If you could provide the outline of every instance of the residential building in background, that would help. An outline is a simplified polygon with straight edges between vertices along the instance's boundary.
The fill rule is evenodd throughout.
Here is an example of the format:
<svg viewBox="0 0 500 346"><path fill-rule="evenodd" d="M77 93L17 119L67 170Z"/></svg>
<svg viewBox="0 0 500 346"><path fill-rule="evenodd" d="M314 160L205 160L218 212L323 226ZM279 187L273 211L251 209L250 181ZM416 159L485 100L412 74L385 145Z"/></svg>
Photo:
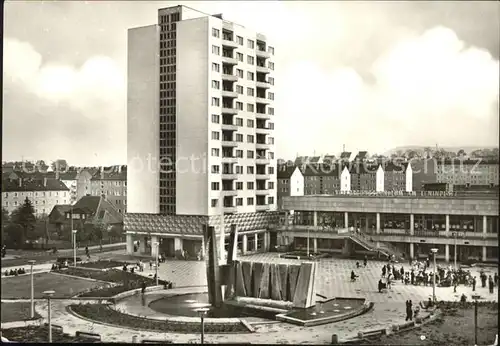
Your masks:
<svg viewBox="0 0 500 346"><path fill-rule="evenodd" d="M384 181L384 187L383 191L408 191L406 184L407 179L412 179L412 174L411 165L405 162L397 162L389 161L380 166L383 171ZM410 189L409 191L412 191L412 183ZM407 168L410 167L410 170Z"/></svg>
<svg viewBox="0 0 500 346"><path fill-rule="evenodd" d="M449 183L457 185L472 185L499 186L499 164L498 160L474 159L463 160L457 159L449 160L438 161L436 168L436 182Z"/></svg>
<svg viewBox="0 0 500 346"><path fill-rule="evenodd" d="M94 174L90 180L90 194L93 196L101 196L114 205L118 212L123 213L127 211L127 166L114 166L112 167L102 167L100 171Z"/></svg>
<svg viewBox="0 0 500 346"><path fill-rule="evenodd" d="M340 190L340 174L338 165L318 164L320 165L307 165L302 170L304 177L304 195L325 194L329 194Z"/></svg>
<svg viewBox="0 0 500 346"><path fill-rule="evenodd" d="M278 166L277 177L277 204L278 208L281 208L282 198L285 196L300 196L304 195L304 189L305 185L304 180L304 176L299 168L295 166L289 167L284 165L282 166Z"/></svg>
<svg viewBox="0 0 500 346"><path fill-rule="evenodd" d="M128 30L128 101L127 112L128 200L126 222L128 251L133 253L133 240L138 239L140 253L154 253L151 244L159 239L161 251L168 255L184 249L193 255L202 250L201 242L203 227L224 220L218 227L221 232L226 230L225 224L235 223L248 234L240 236L240 249L244 252L269 248L268 222L276 208L276 165L274 135L274 48L263 34L253 32L238 24L223 19L222 15L210 15L181 5L158 10L158 24ZM143 233L149 233L152 237L144 237Z"/></svg>
<svg viewBox="0 0 500 346"><path fill-rule="evenodd" d="M58 179L43 177L42 178L36 177L25 178L21 177L6 177L2 179L2 207L10 213L21 206L27 197L31 201L37 216L47 215L53 208L56 204L67 204L70 200L70 192L68 187Z"/></svg>
<svg viewBox="0 0 500 346"><path fill-rule="evenodd" d="M99 196L84 196L77 201L74 205L55 205L49 215L49 223L54 226L58 232L70 232L71 228L71 218L73 218L73 229L79 230L83 230L86 223L94 223L98 222L104 224L108 230L113 226L122 227L123 221L123 216L114 205L103 197Z"/></svg>
<svg viewBox="0 0 500 346"><path fill-rule="evenodd" d="M74 204L81 198L91 193L91 185L92 173L86 169L81 170L70 170L64 173L56 174L59 178L70 190L70 194L71 198L70 200L70 204Z"/></svg>
<svg viewBox="0 0 500 346"><path fill-rule="evenodd" d="M351 184L350 189L357 191L376 191L376 173L378 168L378 164L362 164L358 165L354 164L349 171L351 176Z"/></svg>

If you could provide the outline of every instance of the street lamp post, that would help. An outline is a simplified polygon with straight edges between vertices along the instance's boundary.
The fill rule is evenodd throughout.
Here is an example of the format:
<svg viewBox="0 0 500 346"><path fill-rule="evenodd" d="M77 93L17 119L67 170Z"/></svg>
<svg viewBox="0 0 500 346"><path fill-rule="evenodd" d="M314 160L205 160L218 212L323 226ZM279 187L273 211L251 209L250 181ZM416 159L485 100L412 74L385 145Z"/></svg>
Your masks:
<svg viewBox="0 0 500 346"><path fill-rule="evenodd" d="M209 310L209 308L205 308L199 308L195 310L198 312L201 319L201 345L204 345L204 318L207 313Z"/></svg>
<svg viewBox="0 0 500 346"><path fill-rule="evenodd" d="M52 331L51 312L51 298L55 293L55 291L51 290L47 291L44 291L43 293L47 298L48 319L49 337L49 343L52 343Z"/></svg>
<svg viewBox="0 0 500 346"><path fill-rule="evenodd" d="M155 260L156 264L155 267L156 285L157 287L159 284L158 272L159 256L159 242L154 242L153 245L155 248L156 253Z"/></svg>
<svg viewBox="0 0 500 346"><path fill-rule="evenodd" d="M30 265L31 271L30 275L31 287L31 315L30 313L31 319L34 319L35 315L34 302L34 276L33 267L36 262L35 260L29 260L28 262Z"/></svg>
<svg viewBox="0 0 500 346"><path fill-rule="evenodd" d="M74 267L76 267L76 238L77 230L72 230L73 242L73 247L74 263Z"/></svg>
<svg viewBox="0 0 500 346"><path fill-rule="evenodd" d="M310 248L310 230L308 226L307 231L307 258L309 258Z"/></svg>
<svg viewBox="0 0 500 346"><path fill-rule="evenodd" d="M457 232L453 232L454 242L454 266L455 272L457 269L457 236L458 236Z"/></svg>
<svg viewBox="0 0 500 346"><path fill-rule="evenodd" d="M478 314L478 299L481 297L478 295L472 295L472 300L473 298L475 302L474 307L474 338L475 342L474 345L477 346L478 344L478 332L477 334L478 328L477 318Z"/></svg>
<svg viewBox="0 0 500 346"><path fill-rule="evenodd" d="M435 304L436 300L436 296L435 292L436 284L436 254L438 250L437 248L432 248L431 251L433 254L433 265L434 263L433 272L433 301Z"/></svg>

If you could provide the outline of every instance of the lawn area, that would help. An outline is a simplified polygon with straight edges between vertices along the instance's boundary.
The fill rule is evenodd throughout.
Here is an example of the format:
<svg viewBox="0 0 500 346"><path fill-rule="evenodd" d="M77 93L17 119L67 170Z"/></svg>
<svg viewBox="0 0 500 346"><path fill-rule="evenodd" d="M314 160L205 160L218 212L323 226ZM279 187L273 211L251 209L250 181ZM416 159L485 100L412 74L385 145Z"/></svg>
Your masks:
<svg viewBox="0 0 500 346"><path fill-rule="evenodd" d="M1 303L1 322L4 323L6 322L21 321L30 319L31 310L31 304L28 302L18 302L14 303ZM35 318L39 318L41 317L35 310Z"/></svg>
<svg viewBox="0 0 500 346"><path fill-rule="evenodd" d="M54 297L65 298L71 297L83 291L98 287L104 285L98 283L76 278L67 277L50 273L40 273L34 275L34 292L35 298L43 298L43 291L52 290L56 292ZM1 297L4 299L14 298L23 299L27 299L31 297L30 279L30 275L24 275L22 276L1 278Z"/></svg>
<svg viewBox="0 0 500 346"><path fill-rule="evenodd" d="M137 274L116 269L111 269L107 271L102 271L90 270L82 268L73 268L71 267L55 271L65 274L79 277L90 278L117 284L117 286L111 287L103 287L101 288L97 287L94 289L86 292L81 295L81 297L111 297L120 293L130 290L141 288L143 281L147 287L156 285L156 281L151 278L145 277ZM158 283L165 284L161 279Z"/></svg>
<svg viewBox="0 0 500 346"><path fill-rule="evenodd" d="M119 267L121 268L127 262L123 262L111 260L98 260L100 261L87 262L79 264L77 265L80 267L96 269L109 269Z"/></svg>
<svg viewBox="0 0 500 346"><path fill-rule="evenodd" d="M429 346L454 345L474 345L474 309L471 303L465 308L458 308L444 309L443 317L436 321L405 333L389 335L376 340L370 340L364 344L403 345L425 345ZM478 306L478 345L492 345L498 332L498 303L485 303ZM421 339L424 335L424 340Z"/></svg>
<svg viewBox="0 0 500 346"><path fill-rule="evenodd" d="M20 342L25 343L48 343L48 327L44 326L29 326L27 327L5 329L2 330L2 336L6 337L10 341ZM53 329L52 331L53 343L96 343L100 342L93 339L82 337L77 337L64 334L60 330Z"/></svg>

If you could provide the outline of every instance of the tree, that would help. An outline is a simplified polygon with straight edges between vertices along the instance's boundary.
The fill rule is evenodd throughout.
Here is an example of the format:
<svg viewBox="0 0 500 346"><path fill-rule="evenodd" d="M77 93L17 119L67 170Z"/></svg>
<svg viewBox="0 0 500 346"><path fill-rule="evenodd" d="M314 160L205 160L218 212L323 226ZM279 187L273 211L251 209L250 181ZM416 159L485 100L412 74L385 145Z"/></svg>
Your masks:
<svg viewBox="0 0 500 346"><path fill-rule="evenodd" d="M23 229L21 225L17 224L8 224L10 225L6 225L4 232L5 240L4 238L5 243L4 243L7 247L14 248L21 248L25 242L23 238Z"/></svg>
<svg viewBox="0 0 500 346"><path fill-rule="evenodd" d="M424 150L425 158L431 158L433 155L433 151L431 147L425 147Z"/></svg>
<svg viewBox="0 0 500 346"><path fill-rule="evenodd" d="M23 243L31 237L35 228L36 222L35 211L33 206L30 200L27 197L24 202L20 207L13 211L11 218L13 224L16 224L22 227L22 239Z"/></svg>
<svg viewBox="0 0 500 346"><path fill-rule="evenodd" d="M59 159L57 160L52 162L51 166L53 170L53 171L64 172L68 169L68 164L66 160L64 159Z"/></svg>
<svg viewBox="0 0 500 346"><path fill-rule="evenodd" d="M123 235L123 231L122 226L118 225L112 225L109 232L109 236L114 240L119 239L121 240Z"/></svg>
<svg viewBox="0 0 500 346"><path fill-rule="evenodd" d="M2 230L1 239L2 243L4 243L6 239L6 235L5 230L7 226L8 226L10 222L10 218L9 213L6 209L2 207L2 217L1 224Z"/></svg>
<svg viewBox="0 0 500 346"><path fill-rule="evenodd" d="M459 151L458 149L457 155L458 157L462 157L466 156L467 153L462 149L460 149Z"/></svg>

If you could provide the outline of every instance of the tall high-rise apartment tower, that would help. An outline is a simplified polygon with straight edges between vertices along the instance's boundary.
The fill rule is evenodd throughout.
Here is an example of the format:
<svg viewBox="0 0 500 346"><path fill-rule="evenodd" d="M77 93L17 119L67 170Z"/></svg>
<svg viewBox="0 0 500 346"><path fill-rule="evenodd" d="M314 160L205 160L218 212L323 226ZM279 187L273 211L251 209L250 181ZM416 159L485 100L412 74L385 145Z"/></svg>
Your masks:
<svg viewBox="0 0 500 346"><path fill-rule="evenodd" d="M222 15L209 15L184 6L176 6L158 10L158 24L128 30L128 103L127 108L128 130L128 213L141 213L171 215L210 215L252 213L276 210L276 179L273 129L274 50L264 35L250 31L242 26L222 19Z"/></svg>

